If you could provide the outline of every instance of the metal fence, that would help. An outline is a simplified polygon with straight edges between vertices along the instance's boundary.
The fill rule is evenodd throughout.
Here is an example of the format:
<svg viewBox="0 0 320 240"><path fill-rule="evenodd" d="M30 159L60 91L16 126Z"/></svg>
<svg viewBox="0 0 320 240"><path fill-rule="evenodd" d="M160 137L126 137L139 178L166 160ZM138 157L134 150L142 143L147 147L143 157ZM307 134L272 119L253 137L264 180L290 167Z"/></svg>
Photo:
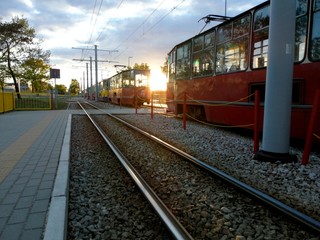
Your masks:
<svg viewBox="0 0 320 240"><path fill-rule="evenodd" d="M14 93L14 110L48 110L53 109L52 99L52 95L50 94L21 94L20 92L20 98L18 98L18 94Z"/></svg>

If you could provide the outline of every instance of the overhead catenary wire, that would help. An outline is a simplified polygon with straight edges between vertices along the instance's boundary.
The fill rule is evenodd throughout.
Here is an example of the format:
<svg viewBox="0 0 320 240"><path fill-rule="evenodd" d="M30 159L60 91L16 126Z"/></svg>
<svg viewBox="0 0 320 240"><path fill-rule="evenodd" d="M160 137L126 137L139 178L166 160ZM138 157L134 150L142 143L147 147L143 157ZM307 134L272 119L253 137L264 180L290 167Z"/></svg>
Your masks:
<svg viewBox="0 0 320 240"><path fill-rule="evenodd" d="M97 2L97 0L95 0L94 6L92 10L90 22L89 26L91 26L94 14ZM84 55L84 50L82 50L81 57L82 60L85 56ZM87 48L88 46L88 41L87 43Z"/></svg>
<svg viewBox="0 0 320 240"><path fill-rule="evenodd" d="M101 31L96 39L97 42L100 38L102 34L105 30L109 24L113 19L113 15L108 21L105 26ZM121 1L117 7L116 12L118 11L124 1L125 0L121 0Z"/></svg>
<svg viewBox="0 0 320 240"><path fill-rule="evenodd" d="M97 22L98 18L100 14L101 8L104 0L101 0L100 3L98 11L97 11L94 24L92 26L90 36L88 41L87 42L87 48L89 48L89 46L92 41L93 32L94 32ZM97 3L97 0L96 0L94 6L91 17L90 24L91 26L93 18ZM83 54L86 52L84 50L82 53L82 57L80 58L84 58L87 56Z"/></svg>
<svg viewBox="0 0 320 240"><path fill-rule="evenodd" d="M161 22L170 14L180 6L186 0L183 0L176 5L168 12L165 14L154 24L146 31L144 32L140 38L144 37L147 33L148 33L157 25ZM129 40L129 38L133 36L140 28L149 18L160 6L165 0L152 12L144 21L144 22L139 25L127 38L116 47L116 49L117 49L127 41ZM130 45L128 46L116 56L113 58L115 59L119 57L128 49L129 49Z"/></svg>
<svg viewBox="0 0 320 240"><path fill-rule="evenodd" d="M153 25L145 32L142 34L145 35L149 32L157 25L162 21L171 13L177 8L184 2L186 1L184 0L182 0L180 3L175 6L166 14L161 18Z"/></svg>
<svg viewBox="0 0 320 240"><path fill-rule="evenodd" d="M149 19L160 7L166 0L164 0L149 14L137 28L133 31L131 33L124 41L119 44L116 48L117 49L122 45L140 29Z"/></svg>

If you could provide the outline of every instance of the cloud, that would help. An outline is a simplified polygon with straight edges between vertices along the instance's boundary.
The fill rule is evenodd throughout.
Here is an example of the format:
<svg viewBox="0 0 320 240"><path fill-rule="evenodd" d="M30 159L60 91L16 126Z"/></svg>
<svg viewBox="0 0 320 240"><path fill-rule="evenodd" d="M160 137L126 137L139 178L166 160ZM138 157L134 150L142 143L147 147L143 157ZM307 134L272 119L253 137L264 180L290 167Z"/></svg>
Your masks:
<svg viewBox="0 0 320 240"><path fill-rule="evenodd" d="M76 72L71 65L80 64L71 60L75 58L87 58L94 55L92 51L84 51L72 49L72 47L83 48L92 48L96 44L99 49L115 50L119 52L99 52L98 55L105 59L116 61L122 64L128 64L128 57L132 55L131 64L145 62L158 69L163 63L167 53L177 44L194 36L203 28L204 22L197 21L208 14L224 14L224 1L200 0L127 0L120 1L112 0L99 0L95 1L81 0L12 0L8 1L0 1L0 16L3 16L3 20L10 21L13 16L22 16L27 18L30 25L36 29L37 36L44 39L43 47L51 52L51 63L65 71L69 68L72 75ZM233 16L264 1L262 0L228 0L228 15ZM78 78L83 75L83 70L79 70L76 76L61 74L66 77L60 81L70 82L71 78ZM104 68L108 68L109 74L114 72L113 67L114 63L100 63ZM210 23L205 29L212 27L215 23ZM107 76L107 72L102 75ZM80 63L85 66L84 62Z"/></svg>

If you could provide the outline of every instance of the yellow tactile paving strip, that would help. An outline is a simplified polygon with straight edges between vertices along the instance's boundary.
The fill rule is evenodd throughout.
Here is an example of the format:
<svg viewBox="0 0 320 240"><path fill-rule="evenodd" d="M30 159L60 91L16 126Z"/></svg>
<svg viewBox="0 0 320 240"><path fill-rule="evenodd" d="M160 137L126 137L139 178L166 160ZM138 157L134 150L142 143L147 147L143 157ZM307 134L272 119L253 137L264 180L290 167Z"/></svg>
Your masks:
<svg viewBox="0 0 320 240"><path fill-rule="evenodd" d="M55 114L50 114L38 122L35 126L31 128L14 142L0 153L0 184L8 174L9 174L16 164L22 157L34 142L38 138L45 128L49 125L53 118L54 118Z"/></svg>

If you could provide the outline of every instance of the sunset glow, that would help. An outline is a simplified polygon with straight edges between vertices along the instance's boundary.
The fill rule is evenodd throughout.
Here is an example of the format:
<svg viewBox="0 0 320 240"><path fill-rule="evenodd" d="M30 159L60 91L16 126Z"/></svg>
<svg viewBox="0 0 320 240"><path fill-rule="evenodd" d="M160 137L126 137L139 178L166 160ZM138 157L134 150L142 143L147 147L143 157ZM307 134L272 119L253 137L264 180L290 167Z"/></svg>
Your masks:
<svg viewBox="0 0 320 240"><path fill-rule="evenodd" d="M159 70L151 70L150 83L150 87L152 91L161 90L166 90L167 79L166 78L165 74L163 73Z"/></svg>

